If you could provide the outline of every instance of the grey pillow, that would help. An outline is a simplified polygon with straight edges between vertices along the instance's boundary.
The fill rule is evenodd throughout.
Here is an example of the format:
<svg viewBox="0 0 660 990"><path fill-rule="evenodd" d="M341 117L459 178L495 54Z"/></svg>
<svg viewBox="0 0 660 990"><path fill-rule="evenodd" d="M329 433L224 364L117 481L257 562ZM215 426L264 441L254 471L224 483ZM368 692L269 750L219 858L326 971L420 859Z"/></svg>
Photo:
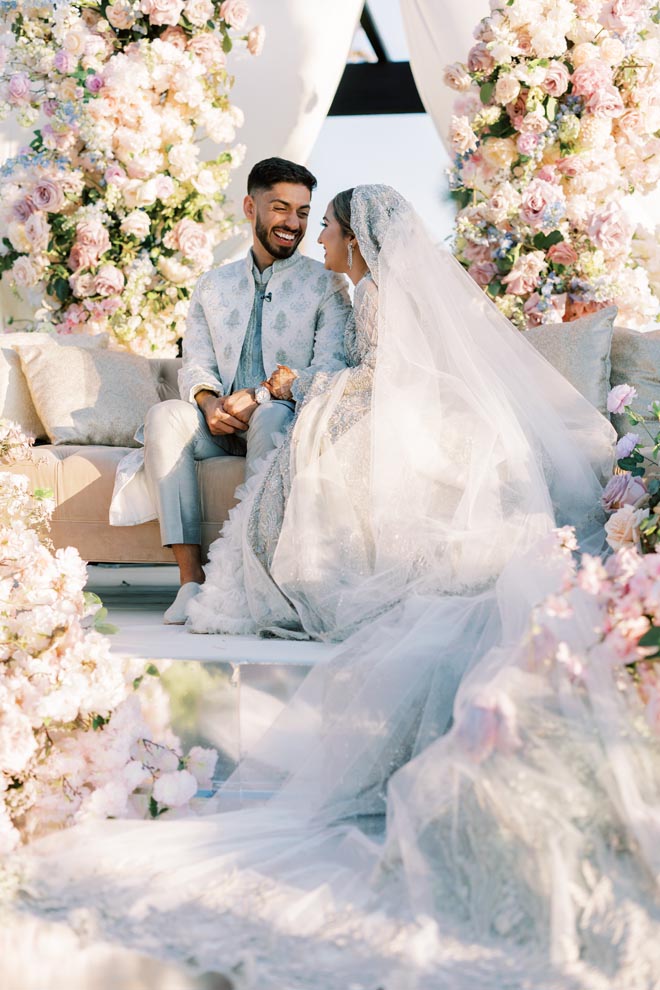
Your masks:
<svg viewBox="0 0 660 990"><path fill-rule="evenodd" d="M90 444L120 446L137 446L133 436L144 420L147 410L159 400L152 362L147 358L112 350L91 350L79 347L25 347L19 349L21 364L36 409L52 444Z"/></svg>
<svg viewBox="0 0 660 990"><path fill-rule="evenodd" d="M610 376L611 370L610 355L613 333L613 322L617 314L617 307L611 306L570 322L543 325L526 331L525 336L546 359L589 401L604 415L608 418L607 397L610 387Z"/></svg>
<svg viewBox="0 0 660 990"><path fill-rule="evenodd" d="M79 346L93 348L107 348L110 334L82 335L54 335L35 332L8 332L0 335L0 418L9 420L19 423L25 433L37 439L46 439L47 432L37 413L26 381L22 371L18 349L26 345L42 347L51 346Z"/></svg>
<svg viewBox="0 0 660 990"><path fill-rule="evenodd" d="M648 408L653 401L660 400L660 330L645 332L624 328L615 328L612 346L612 369L611 380L612 386L627 384L635 387L638 394L632 405L633 410L643 416L650 425L651 434L655 435L660 427L657 419ZM646 437L642 427L637 428L631 425L626 415L612 415L612 421L620 437L630 431L637 432Z"/></svg>

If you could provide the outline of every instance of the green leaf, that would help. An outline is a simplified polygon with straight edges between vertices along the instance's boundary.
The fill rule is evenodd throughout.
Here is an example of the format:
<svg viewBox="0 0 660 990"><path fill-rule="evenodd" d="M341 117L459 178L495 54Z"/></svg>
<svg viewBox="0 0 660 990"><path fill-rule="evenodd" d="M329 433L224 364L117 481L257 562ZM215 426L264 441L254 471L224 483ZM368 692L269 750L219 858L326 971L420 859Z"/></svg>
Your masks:
<svg viewBox="0 0 660 990"><path fill-rule="evenodd" d="M92 721L92 727L94 730L98 730L104 726L110 720L100 715L95 715Z"/></svg>
<svg viewBox="0 0 660 990"><path fill-rule="evenodd" d="M493 298L499 297L505 293L505 288L501 281L495 278L489 284L486 289L488 295L489 295Z"/></svg>
<svg viewBox="0 0 660 990"><path fill-rule="evenodd" d="M505 257L496 259L496 265L498 272L502 274L506 274L511 271L513 265L513 261Z"/></svg>
<svg viewBox="0 0 660 990"><path fill-rule="evenodd" d="M535 235L533 239L533 245L538 250L546 251L554 244L562 242L564 238L560 231L555 230L548 234L540 232Z"/></svg>
<svg viewBox="0 0 660 990"><path fill-rule="evenodd" d="M480 98L482 103L486 105L490 102L494 92L495 86L494 82L486 82L481 86L480 91Z"/></svg>
<svg viewBox="0 0 660 990"><path fill-rule="evenodd" d="M65 302L70 293L70 288L67 280L60 278L55 278L53 285L54 292L57 298L61 303Z"/></svg>
<svg viewBox="0 0 660 990"><path fill-rule="evenodd" d="M657 495L660 491L660 480L656 478L649 480L648 487L648 491L650 495Z"/></svg>
<svg viewBox="0 0 660 990"><path fill-rule="evenodd" d="M229 53L232 48L232 42L231 38L227 35L223 38L222 47L224 52Z"/></svg>
<svg viewBox="0 0 660 990"><path fill-rule="evenodd" d="M149 812L152 818L156 818L160 814L159 807L156 801L152 795L149 802Z"/></svg>
<svg viewBox="0 0 660 990"><path fill-rule="evenodd" d="M644 467L638 467L631 468L631 473L633 477L640 477L644 476L645 472Z"/></svg>
<svg viewBox="0 0 660 990"><path fill-rule="evenodd" d="M160 672L158 668L151 662L146 669L146 674L156 677L160 677Z"/></svg>
<svg viewBox="0 0 660 990"><path fill-rule="evenodd" d="M114 635L119 631L119 627L113 624L109 623L99 623L95 622L94 628L99 634L106 635Z"/></svg>
<svg viewBox="0 0 660 990"><path fill-rule="evenodd" d="M50 488L36 488L33 493L33 497L38 500L52 499L54 496L54 491Z"/></svg>
<svg viewBox="0 0 660 990"><path fill-rule="evenodd" d="M84 600L86 606L97 605L102 605L102 601L100 597L96 594L86 590L83 594Z"/></svg>
<svg viewBox="0 0 660 990"><path fill-rule="evenodd" d="M638 644L643 647L660 647L660 628L653 626L650 630L641 637Z"/></svg>
<svg viewBox="0 0 660 990"><path fill-rule="evenodd" d="M617 463L620 468L625 471L631 471L635 466L636 468L636 463L632 457L626 457L618 460Z"/></svg>

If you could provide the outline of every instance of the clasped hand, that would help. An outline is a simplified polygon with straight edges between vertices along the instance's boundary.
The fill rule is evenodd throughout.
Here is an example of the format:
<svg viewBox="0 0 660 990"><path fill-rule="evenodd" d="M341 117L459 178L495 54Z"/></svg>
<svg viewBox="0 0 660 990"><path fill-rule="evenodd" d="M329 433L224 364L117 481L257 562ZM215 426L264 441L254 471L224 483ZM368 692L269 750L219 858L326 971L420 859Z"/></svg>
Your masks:
<svg viewBox="0 0 660 990"><path fill-rule="evenodd" d="M226 397L219 397L209 393L198 402L206 420L211 435L228 435L247 430L252 413L256 408L253 389L243 389Z"/></svg>

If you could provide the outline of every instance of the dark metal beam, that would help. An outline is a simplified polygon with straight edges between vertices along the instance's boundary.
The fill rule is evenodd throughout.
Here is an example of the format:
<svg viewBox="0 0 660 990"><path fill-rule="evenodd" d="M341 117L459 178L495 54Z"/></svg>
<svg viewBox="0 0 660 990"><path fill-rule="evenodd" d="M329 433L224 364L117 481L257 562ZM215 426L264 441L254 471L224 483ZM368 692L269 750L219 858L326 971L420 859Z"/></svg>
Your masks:
<svg viewBox="0 0 660 990"><path fill-rule="evenodd" d="M380 62L370 63L347 64L329 112L329 116L346 116L392 114L421 113L425 111L414 81L409 62Z"/></svg>
<svg viewBox="0 0 660 990"><path fill-rule="evenodd" d="M365 3L360 22L363 29L379 62L389 62L390 58L379 31L371 14L368 3Z"/></svg>

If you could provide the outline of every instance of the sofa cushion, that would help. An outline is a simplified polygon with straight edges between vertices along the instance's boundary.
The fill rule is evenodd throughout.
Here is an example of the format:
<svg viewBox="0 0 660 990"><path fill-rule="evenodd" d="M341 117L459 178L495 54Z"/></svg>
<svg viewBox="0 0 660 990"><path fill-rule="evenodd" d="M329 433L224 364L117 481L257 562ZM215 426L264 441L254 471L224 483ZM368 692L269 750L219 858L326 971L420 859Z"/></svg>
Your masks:
<svg viewBox="0 0 660 990"><path fill-rule="evenodd" d="M653 401L660 400L660 330L645 332L624 328L615 328L612 346L612 363L611 384L614 386L626 383L636 388L638 394L632 405L634 411L642 415L649 424L653 436L657 433L659 426L657 418L650 412L649 407ZM620 437L630 431L638 432L645 436L643 428L632 427L626 415L612 415L612 421Z"/></svg>
<svg viewBox="0 0 660 990"><path fill-rule="evenodd" d="M607 398L610 387L610 351L613 333L613 322L617 313L616 307L611 306L570 322L544 325L526 331L525 336L546 359L586 398L604 415L608 417Z"/></svg>
<svg viewBox="0 0 660 990"><path fill-rule="evenodd" d="M156 377L157 389L160 401L165 401L171 399L179 399L180 395L178 387L178 372L181 366L182 362L180 358L165 358L163 359L150 359L152 360Z"/></svg>
<svg viewBox="0 0 660 990"><path fill-rule="evenodd" d="M159 401L153 362L146 358L122 352L109 350L91 350L81 347L38 347L26 346L19 349L21 364L36 409L52 444L90 444L120 446L135 446L134 433L144 421L147 410Z"/></svg>
<svg viewBox="0 0 660 990"><path fill-rule="evenodd" d="M94 348L107 348L109 337L108 333L93 335L56 335L36 333L8 332L0 336L0 417L19 423L25 432L36 439L43 440L47 437L46 430L37 413L25 378L22 371L17 348L25 346L73 345Z"/></svg>

